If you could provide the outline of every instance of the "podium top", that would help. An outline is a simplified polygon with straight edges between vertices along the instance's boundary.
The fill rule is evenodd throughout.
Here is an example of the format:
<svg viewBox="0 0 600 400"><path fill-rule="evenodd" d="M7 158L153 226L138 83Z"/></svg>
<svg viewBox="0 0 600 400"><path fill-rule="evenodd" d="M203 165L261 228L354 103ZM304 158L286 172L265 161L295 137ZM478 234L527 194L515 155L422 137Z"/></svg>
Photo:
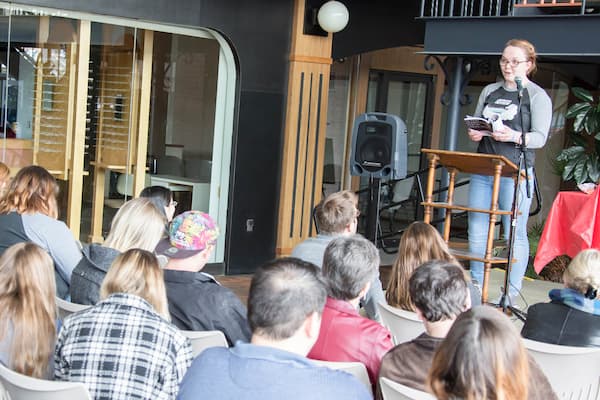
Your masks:
<svg viewBox="0 0 600 400"><path fill-rule="evenodd" d="M439 164L447 168L455 168L461 172L474 174L487 175L494 175L496 165L502 165L501 176L512 177L517 173L518 167L512 162L505 157L500 155L450 151L446 150L422 149L422 152L428 154L428 158L436 157Z"/></svg>

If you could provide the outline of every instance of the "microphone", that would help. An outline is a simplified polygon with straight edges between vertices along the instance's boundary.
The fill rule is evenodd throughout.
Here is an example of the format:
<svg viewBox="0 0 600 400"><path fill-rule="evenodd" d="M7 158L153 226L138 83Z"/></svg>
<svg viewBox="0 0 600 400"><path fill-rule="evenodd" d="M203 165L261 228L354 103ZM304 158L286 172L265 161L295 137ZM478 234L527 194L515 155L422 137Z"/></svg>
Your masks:
<svg viewBox="0 0 600 400"><path fill-rule="evenodd" d="M515 81L517 88L518 91L521 92L523 88L522 82L522 78L520 76L516 76L518 77L515 77Z"/></svg>

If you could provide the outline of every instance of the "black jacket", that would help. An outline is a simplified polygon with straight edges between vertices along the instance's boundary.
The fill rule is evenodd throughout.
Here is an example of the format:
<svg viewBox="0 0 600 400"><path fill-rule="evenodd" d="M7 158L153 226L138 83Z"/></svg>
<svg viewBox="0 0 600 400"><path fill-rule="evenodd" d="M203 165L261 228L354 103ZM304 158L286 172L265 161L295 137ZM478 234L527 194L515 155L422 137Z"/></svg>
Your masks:
<svg viewBox="0 0 600 400"><path fill-rule="evenodd" d="M210 275L200 272L179 271L164 269L164 277L172 322L181 329L198 331L219 330L223 332L230 346L234 345L237 340L248 342L251 335L246 315L246 308L231 290L222 286Z"/></svg>
<svg viewBox="0 0 600 400"><path fill-rule="evenodd" d="M556 301L548 303L539 303L529 307L527 314L527 319L521 333L523 337L537 341L553 344L584 347L600 347L600 316L574 309Z"/></svg>

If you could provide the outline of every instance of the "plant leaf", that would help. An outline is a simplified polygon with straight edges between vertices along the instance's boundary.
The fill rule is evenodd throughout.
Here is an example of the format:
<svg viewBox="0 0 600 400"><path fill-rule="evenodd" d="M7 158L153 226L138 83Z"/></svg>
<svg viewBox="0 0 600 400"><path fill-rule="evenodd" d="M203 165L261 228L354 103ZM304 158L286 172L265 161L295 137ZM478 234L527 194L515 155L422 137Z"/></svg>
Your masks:
<svg viewBox="0 0 600 400"><path fill-rule="evenodd" d="M572 90L573 95L580 99L585 101L588 102L593 102L594 100L593 95L588 91L580 87L573 87Z"/></svg>
<svg viewBox="0 0 600 400"><path fill-rule="evenodd" d="M576 103L570 107L564 117L569 119L575 117L581 113L587 113L592 107L593 106L589 103Z"/></svg>
<svg viewBox="0 0 600 400"><path fill-rule="evenodd" d="M585 183L586 182L588 177L587 172L587 166L586 168L587 160L585 159L582 159L578 160L574 167L573 171L573 175L577 184Z"/></svg>
<svg viewBox="0 0 600 400"><path fill-rule="evenodd" d="M589 109L588 112L583 113L583 112L576 115L573 124L573 130L576 132L581 132L584 128L585 123L587 119L588 113L589 115Z"/></svg>
<svg viewBox="0 0 600 400"><path fill-rule="evenodd" d="M591 155L589 158L588 169L588 175L591 182L596 183L600 180L600 163L598 157L598 156Z"/></svg>
<svg viewBox="0 0 600 400"><path fill-rule="evenodd" d="M588 113L584 125L585 129L588 134L595 134L598 130L598 124L600 115L595 109L591 109Z"/></svg>

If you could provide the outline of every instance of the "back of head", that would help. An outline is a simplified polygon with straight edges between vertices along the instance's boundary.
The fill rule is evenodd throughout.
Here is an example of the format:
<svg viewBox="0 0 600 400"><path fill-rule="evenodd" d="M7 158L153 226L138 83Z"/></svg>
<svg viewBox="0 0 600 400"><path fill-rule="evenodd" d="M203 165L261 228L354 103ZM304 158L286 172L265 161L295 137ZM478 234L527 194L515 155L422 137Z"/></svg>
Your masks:
<svg viewBox="0 0 600 400"><path fill-rule="evenodd" d="M139 197L149 199L160 211L164 213L166 207L168 207L171 202L172 198L172 192L168 188L161 186L150 186L143 189L140 193Z"/></svg>
<svg viewBox="0 0 600 400"><path fill-rule="evenodd" d="M266 264L256 271L251 282L248 301L248 319L253 334L277 341L285 340L293 336L308 317L315 313L321 314L326 300L326 289L319 275L318 268L312 264L296 258L281 258Z"/></svg>
<svg viewBox="0 0 600 400"><path fill-rule="evenodd" d="M102 284L100 291L100 296L103 300L112 294L119 293L132 294L142 298L150 303L163 318L170 320L165 287L163 277L163 273L156 258L153 253L140 249L130 249L119 255L112 264Z"/></svg>
<svg viewBox="0 0 600 400"><path fill-rule="evenodd" d="M0 213L7 213L14 210L20 214L41 213L54 218L58 218L57 197L59 189L55 179L47 170L39 166L29 166L21 169L16 175L11 182L4 198L0 200Z"/></svg>
<svg viewBox="0 0 600 400"><path fill-rule="evenodd" d="M410 277L417 267L428 261L435 260L439 260L458 263L455 258L450 252L448 247L439 233L432 225L418 221L413 223L404 231L399 244L398 255L393 265L386 293L386 299L390 305L410 311L415 308L410 298L408 289Z"/></svg>
<svg viewBox="0 0 600 400"><path fill-rule="evenodd" d="M55 282L53 262L48 254L34 243L20 243L9 247L0 258L0 323L0 342L7 334L12 336L10 363L10 367L19 373L40 378L45 378L47 374L48 363L53 352L54 341L56 333L55 322L56 317L55 294Z"/></svg>
<svg viewBox="0 0 600 400"><path fill-rule="evenodd" d="M329 296L336 299L343 300L352 300L358 297L362 289L377 276L380 260L379 254L376 248L370 241L359 235L356 234L351 236L341 236L336 238L329 243L325 251L324 255L322 272L327 284Z"/></svg>
<svg viewBox="0 0 600 400"><path fill-rule="evenodd" d="M430 261L417 268L410 278L409 283L409 288L410 296L414 304L421 312L427 321L434 322L455 318L467 308L469 304L469 291L462 268L452 263L441 261Z"/></svg>
<svg viewBox="0 0 600 400"><path fill-rule="evenodd" d="M111 228L104 245L115 249L122 252L132 248L138 248L149 251L153 251L160 240L166 233L166 228L167 220L165 214L155 207L151 200L144 198L136 198L125 203L117 212L111 224Z"/></svg>
<svg viewBox="0 0 600 400"><path fill-rule="evenodd" d="M581 293L590 299L600 299L600 250L594 249L586 249L576 255L563 273L563 279L565 286Z"/></svg>
<svg viewBox="0 0 600 400"><path fill-rule="evenodd" d="M356 208L358 203L358 199L355 193L347 190L343 190L329 195L318 204L316 210L316 218L320 232L329 234L340 233L356 218L357 214Z"/></svg>
<svg viewBox="0 0 600 400"><path fill-rule="evenodd" d="M429 384L435 396L441 400L457 398L468 400L488 399L493 400L527 400L529 379L528 357L519 334L509 318L499 311L488 306L478 306L467 311L459 316L435 354L429 376Z"/></svg>

